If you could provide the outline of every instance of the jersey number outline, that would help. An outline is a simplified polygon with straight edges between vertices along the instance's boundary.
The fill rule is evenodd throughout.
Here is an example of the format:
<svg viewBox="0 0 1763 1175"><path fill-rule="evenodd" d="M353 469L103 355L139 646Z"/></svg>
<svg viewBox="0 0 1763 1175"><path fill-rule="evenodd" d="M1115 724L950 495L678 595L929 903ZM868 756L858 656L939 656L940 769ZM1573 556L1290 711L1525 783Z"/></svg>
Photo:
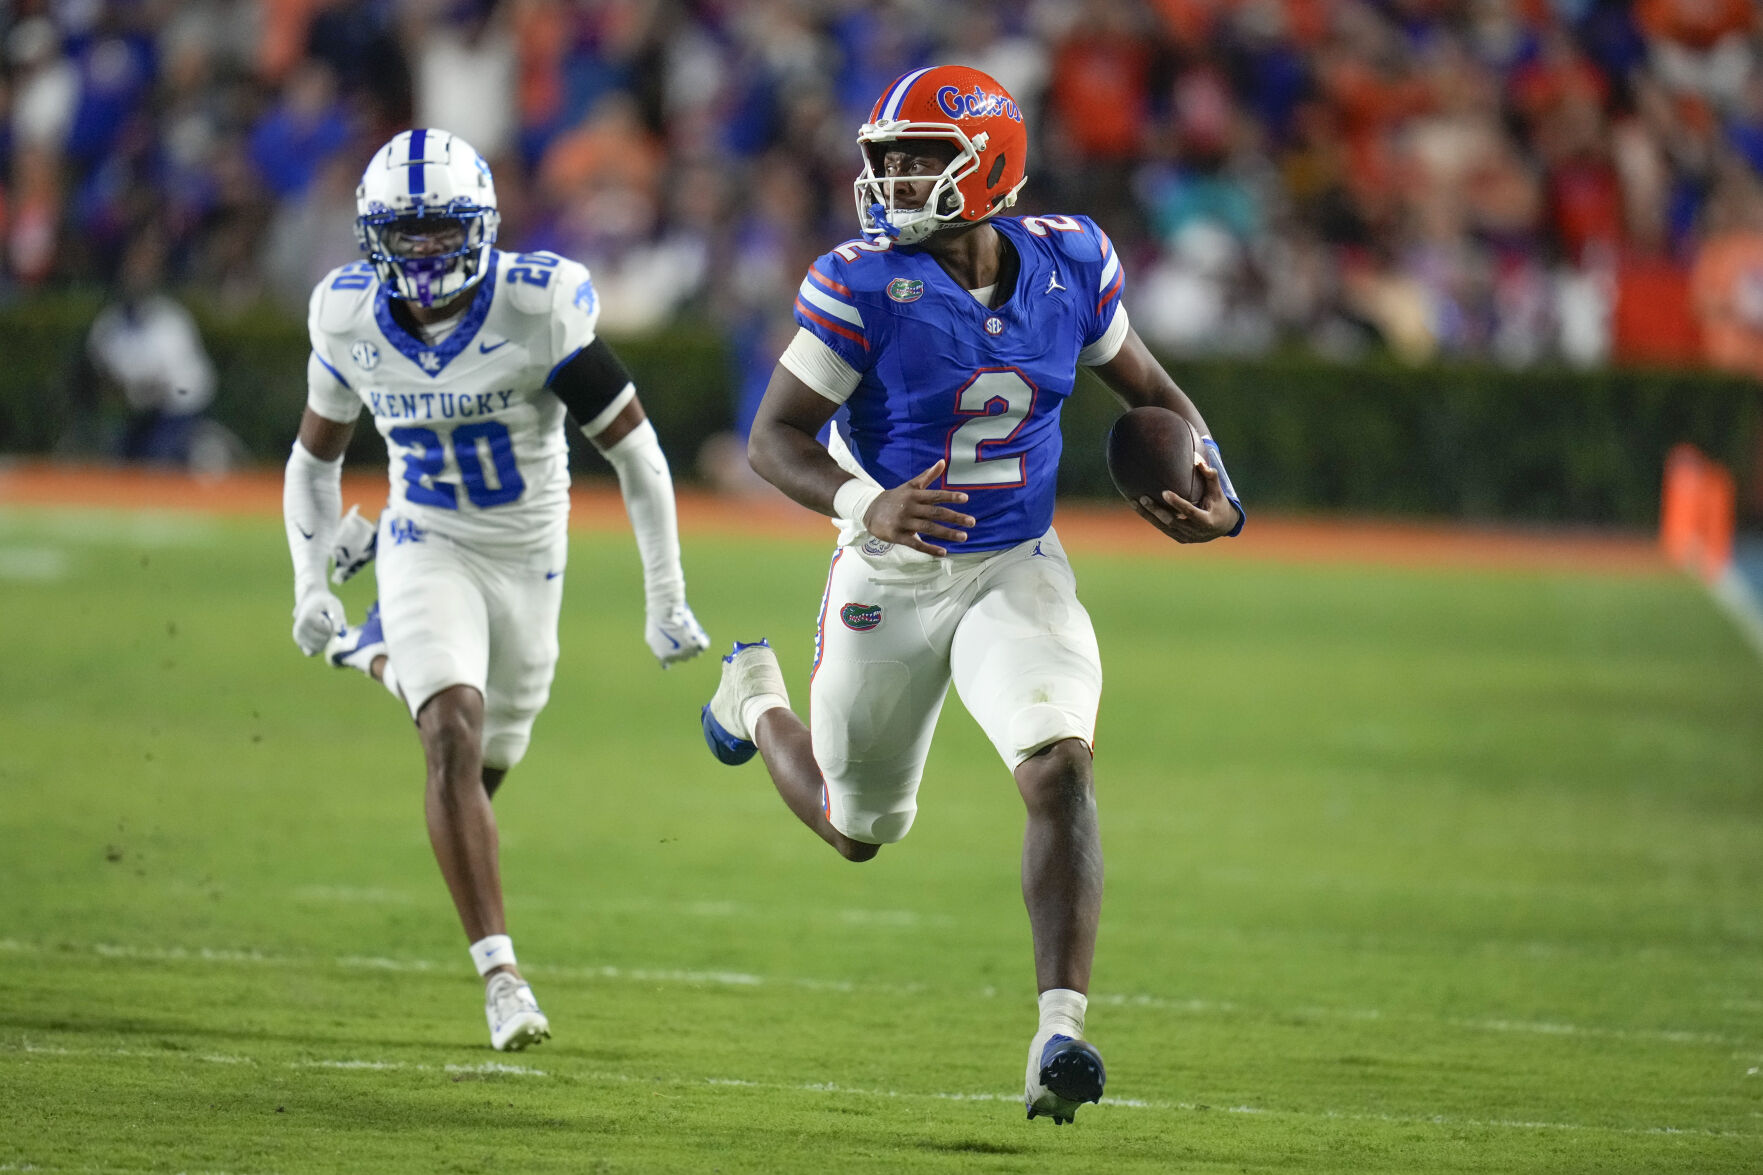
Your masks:
<svg viewBox="0 0 1763 1175"><path fill-rule="evenodd" d="M1085 226L1073 217L1065 215L1043 215L1023 217L1020 223L1031 233L1039 237L1048 237L1049 230L1063 232L1084 232Z"/></svg>
<svg viewBox="0 0 1763 1175"><path fill-rule="evenodd" d="M345 266L329 286L330 290L358 291L368 289L377 278L372 266L366 262L353 262Z"/></svg>
<svg viewBox="0 0 1763 1175"><path fill-rule="evenodd" d="M955 414L969 418L952 430L946 442L946 467L943 479L945 488L1011 488L1026 485L1025 458L1020 454L1012 456L987 456L982 453L983 446L1002 444L1014 438L1032 414L1039 390L1017 367L982 368L956 394ZM992 412L993 405L1002 402L1003 411Z"/></svg>
<svg viewBox="0 0 1763 1175"><path fill-rule="evenodd" d="M493 420L461 425L453 430L450 439L455 462L470 502L480 510L513 502L523 494L525 486L514 456L510 434L504 424ZM448 444L432 429L402 425L389 431L390 439L406 449L404 468L407 501L448 510L458 510L456 484L438 479L445 469ZM479 441L487 441L498 485L490 486L485 477Z"/></svg>
<svg viewBox="0 0 1763 1175"><path fill-rule="evenodd" d="M845 242L835 247L832 251L847 263L853 263L857 261L860 253L880 254L890 251L892 247L892 239L884 237L878 240L854 240Z"/></svg>
<svg viewBox="0 0 1763 1175"><path fill-rule="evenodd" d="M552 276L552 272L562 259L558 255L542 252L517 254L514 259L517 264L507 271L507 279L509 283L519 282L544 288L548 287Z"/></svg>

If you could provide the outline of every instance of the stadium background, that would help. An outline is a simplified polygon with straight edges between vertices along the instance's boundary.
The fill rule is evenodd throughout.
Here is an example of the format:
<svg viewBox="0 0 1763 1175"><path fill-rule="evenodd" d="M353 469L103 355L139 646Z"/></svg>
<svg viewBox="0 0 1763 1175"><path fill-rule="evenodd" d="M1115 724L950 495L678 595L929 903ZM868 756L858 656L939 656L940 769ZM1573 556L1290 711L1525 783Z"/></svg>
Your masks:
<svg viewBox="0 0 1763 1175"><path fill-rule="evenodd" d="M1740 524L1763 523L1763 52L1755 7L1740 0L1161 0L1139 3L385 3L40 1L4 4L0 418L0 887L12 905L0 928L0 1169L345 1170L536 1169L929 1170L1749 1171L1755 1167L1762 1053L1758 661L1731 620L1654 552L1668 451L1688 441L1732 472ZM1256 517L1244 539L1190 551L1152 543L1108 496L1098 443L1113 404L1091 381L1070 406L1063 518L1111 675L1103 718L1110 878L1095 1021L1110 1055L1112 1099L1060 1134L1023 1134L1013 1098L1024 943L1014 869L1020 807L955 706L939 731L922 829L869 873L834 871L752 775L715 774L689 728L710 664L656 674L615 602L641 594L618 507L586 445L559 686L519 782L499 800L513 913L560 1038L517 1066L484 1064L472 988L414 806L414 747L378 692L292 655L275 481L304 397L306 291L354 252L352 185L371 150L410 122L449 126L493 160L510 249L554 248L585 261L686 491L692 599L719 642L761 623L800 650L825 564L825 528L770 512L741 472L736 438L789 327L790 294L812 256L852 234L853 129L885 82L912 66L956 58L993 72L1023 103L1034 140L1023 210L1093 213L1122 249L1134 322L1208 414ZM221 478L106 471L129 434L130 404L90 363L90 327L132 272L191 310L216 376L207 416L239 442L202 460L248 467ZM349 496L372 508L384 454L358 429ZM942 1051L931 1073L900 1023L917 1022Z"/></svg>
<svg viewBox="0 0 1763 1175"><path fill-rule="evenodd" d="M453 128L494 162L509 249L554 249L588 263L603 294L605 331L629 350L680 472L735 491L752 488L724 429L739 437L790 325L790 292L815 254L852 234L853 128L887 80L920 63L959 58L994 73L1020 98L1034 139L1024 211L1084 210L1100 219L1129 263L1132 320L1201 401L1264 506L1647 525L1656 517L1663 454L1673 441L1697 442L1738 475L1740 513L1761 517L1757 380L1763 363L1763 83L1755 8L1743 0L1388 0L1158 0L1152 3L565 3L52 3L7 5L3 218L6 247L0 325L33 343L0 377L0 451L114 452L126 412L80 365L88 323L132 256L195 311L220 373L212 411L260 459L277 460L299 409L303 303L319 275L354 257L352 189L365 157L392 132L415 121ZM1104 490L1094 444L1073 445L1071 489Z"/></svg>

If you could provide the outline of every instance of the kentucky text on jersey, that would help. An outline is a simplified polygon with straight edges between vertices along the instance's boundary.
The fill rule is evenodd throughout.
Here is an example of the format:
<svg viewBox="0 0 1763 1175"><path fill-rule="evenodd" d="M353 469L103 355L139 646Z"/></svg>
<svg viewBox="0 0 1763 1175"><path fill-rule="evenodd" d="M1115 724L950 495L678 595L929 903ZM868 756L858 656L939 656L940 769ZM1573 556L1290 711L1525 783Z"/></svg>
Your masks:
<svg viewBox="0 0 1763 1175"><path fill-rule="evenodd" d="M467 418L487 415L500 408L507 409L514 394L512 389L493 392L472 393L432 392L410 393L392 393L365 388L362 393L367 399L369 409L374 416L401 419Z"/></svg>
<svg viewBox="0 0 1763 1175"><path fill-rule="evenodd" d="M478 285L459 295L468 300L450 333L434 342L400 322L372 267L357 264L336 270L315 288L308 315L313 357L308 370L308 407L327 419L347 423L368 409L388 449L388 517L411 519L420 531L489 548L548 550L564 532L568 511L566 409L550 386L558 370L593 341L597 307L586 268L550 253L509 254L491 249Z"/></svg>

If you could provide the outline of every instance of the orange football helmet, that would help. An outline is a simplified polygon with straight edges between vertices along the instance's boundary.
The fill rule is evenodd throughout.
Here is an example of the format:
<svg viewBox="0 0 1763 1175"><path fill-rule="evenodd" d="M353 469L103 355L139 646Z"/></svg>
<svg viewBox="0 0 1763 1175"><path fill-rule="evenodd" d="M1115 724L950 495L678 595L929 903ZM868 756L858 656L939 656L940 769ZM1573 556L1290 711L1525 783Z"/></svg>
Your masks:
<svg viewBox="0 0 1763 1175"><path fill-rule="evenodd" d="M957 223L976 223L1014 204L1025 179L1027 135L1022 112L1013 98L996 80L974 68L949 65L915 70L899 77L884 91L857 135L864 167L854 186L859 222L864 235L904 245L918 244L940 228ZM894 187L900 183L923 183L933 178L925 175L888 177L882 163L887 144L904 139L935 139L954 143L958 153L935 179L930 196L920 208L895 208Z"/></svg>

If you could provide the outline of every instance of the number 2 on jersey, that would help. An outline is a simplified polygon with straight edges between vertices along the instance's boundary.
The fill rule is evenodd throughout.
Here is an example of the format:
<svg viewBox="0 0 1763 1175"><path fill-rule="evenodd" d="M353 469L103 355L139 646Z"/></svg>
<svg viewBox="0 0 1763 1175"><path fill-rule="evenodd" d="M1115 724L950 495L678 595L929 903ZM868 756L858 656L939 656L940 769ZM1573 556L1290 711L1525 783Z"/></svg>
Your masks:
<svg viewBox="0 0 1763 1175"><path fill-rule="evenodd" d="M476 422L454 428L451 437L454 456L469 501L478 508L488 508L516 501L524 491L524 482L514 457L510 435L505 425L494 420ZM451 510L457 510L457 485L439 479L445 468L447 445L434 430L418 427L400 427L391 430L388 437L406 450L404 469L406 499L413 503ZM487 441L497 484L493 487L486 482L479 441Z"/></svg>
<svg viewBox="0 0 1763 1175"><path fill-rule="evenodd" d="M1024 457L1020 456L982 456L981 447L1011 440L1032 411L1037 390L1014 368L979 371L957 394L956 414L973 417L955 428L949 437L944 485L949 488L998 488L1025 485ZM1000 400L1004 406L1001 412L990 411Z"/></svg>

